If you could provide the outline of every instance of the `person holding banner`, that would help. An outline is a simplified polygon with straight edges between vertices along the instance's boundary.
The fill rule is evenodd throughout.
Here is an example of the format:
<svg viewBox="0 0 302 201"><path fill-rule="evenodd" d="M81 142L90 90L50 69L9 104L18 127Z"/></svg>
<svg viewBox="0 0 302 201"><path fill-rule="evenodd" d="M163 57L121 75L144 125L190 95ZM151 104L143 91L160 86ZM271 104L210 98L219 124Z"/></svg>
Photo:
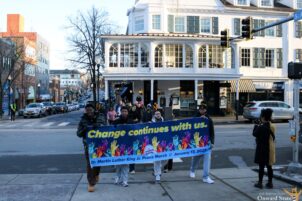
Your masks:
<svg viewBox="0 0 302 201"><path fill-rule="evenodd" d="M120 184L125 187L128 187L128 178L129 166L128 164L125 164L121 165L116 165L116 173L115 184ZM121 109L121 113L120 117L113 122L114 125L128 124L132 124L133 122L129 117L129 112L128 107L124 106L123 105Z"/></svg>
<svg viewBox="0 0 302 201"><path fill-rule="evenodd" d="M94 187L98 181L99 179L100 167L97 167L91 168L89 158L89 152L87 143L86 138L86 134L89 129L98 127L102 126L106 124L105 118L104 118L103 114L99 114L95 113L95 110L93 105L88 103L85 107L85 112L83 116L82 116L78 126L77 132L77 136L83 139L84 151L85 151L86 165L87 176L88 184L88 192L94 192Z"/></svg>
<svg viewBox="0 0 302 201"><path fill-rule="evenodd" d="M215 136L214 131L214 127L212 119L207 115L207 105L203 103L199 106L199 113L201 118L207 118L209 122L209 145L211 146L211 150L214 144L214 138ZM211 162L211 151L210 149L209 152L205 154L204 153L203 164L203 179L202 179L204 183L213 184L214 182L210 177L209 175ZM195 170L202 156L203 155L198 155L200 156L194 156L192 159L190 170L190 176L191 178L195 178Z"/></svg>
<svg viewBox="0 0 302 201"><path fill-rule="evenodd" d="M161 173L161 168L162 164L161 161L154 161L154 171L155 179L156 183L160 183ZM159 110L157 110L154 115L151 121L154 122L163 122L164 120Z"/></svg>

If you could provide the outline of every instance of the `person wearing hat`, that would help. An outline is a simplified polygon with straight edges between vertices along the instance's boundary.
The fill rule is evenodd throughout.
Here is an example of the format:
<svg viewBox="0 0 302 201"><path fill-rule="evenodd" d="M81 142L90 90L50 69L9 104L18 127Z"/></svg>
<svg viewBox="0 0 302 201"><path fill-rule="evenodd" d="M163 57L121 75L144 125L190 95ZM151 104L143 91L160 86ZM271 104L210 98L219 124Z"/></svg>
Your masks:
<svg viewBox="0 0 302 201"><path fill-rule="evenodd" d="M87 104L85 107L85 112L83 116L82 116L78 126L77 132L77 136L81 138L82 138L84 147L86 162L86 166L88 185L88 192L94 192L94 187L98 181L99 179L100 167L97 167L91 168L89 158L89 154L88 147L86 139L86 134L90 129L99 127L105 125L106 125L105 117L102 113L98 114L95 111L95 107L91 104Z"/></svg>
<svg viewBox="0 0 302 201"><path fill-rule="evenodd" d="M202 156L203 156L203 179L202 179L204 183L212 184L215 182L210 178L209 171L210 173L211 158L211 154L212 148L214 145L214 138L215 136L214 131L214 127L212 119L207 115L207 105L203 103L199 106L199 117L208 119L209 135L209 142L208 142L211 148L207 154L201 155L192 157L192 159L190 171L190 176L191 178L195 178L195 170Z"/></svg>

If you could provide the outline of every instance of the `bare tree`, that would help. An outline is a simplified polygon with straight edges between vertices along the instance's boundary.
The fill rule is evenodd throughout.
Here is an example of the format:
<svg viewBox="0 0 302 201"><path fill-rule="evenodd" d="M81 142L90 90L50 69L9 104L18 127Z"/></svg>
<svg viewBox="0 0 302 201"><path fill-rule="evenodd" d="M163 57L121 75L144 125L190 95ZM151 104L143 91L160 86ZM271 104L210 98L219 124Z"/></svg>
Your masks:
<svg viewBox="0 0 302 201"><path fill-rule="evenodd" d="M32 63L32 59L30 58L26 58L25 52L26 50L27 45L23 38L21 37L7 37L2 41L6 41L4 45L0 47L0 58L6 62L0 62L1 66L0 67L0 107L0 115L2 119L3 110L2 105L3 103L4 93L7 89L4 87L8 87L9 93L10 93L10 87L16 84L20 84L21 77L25 76L24 75L25 70L26 66L26 63Z"/></svg>
<svg viewBox="0 0 302 201"><path fill-rule="evenodd" d="M110 22L108 13L104 10L100 10L93 6L93 7L85 12L79 11L75 17L68 17L69 26L66 28L71 31L67 39L71 48L70 50L71 56L70 60L74 66L78 68L87 70L90 75L91 80L93 85L93 100L96 105L96 95L98 72L100 66L99 65L104 63L104 41L99 36L106 34L112 34L118 28Z"/></svg>

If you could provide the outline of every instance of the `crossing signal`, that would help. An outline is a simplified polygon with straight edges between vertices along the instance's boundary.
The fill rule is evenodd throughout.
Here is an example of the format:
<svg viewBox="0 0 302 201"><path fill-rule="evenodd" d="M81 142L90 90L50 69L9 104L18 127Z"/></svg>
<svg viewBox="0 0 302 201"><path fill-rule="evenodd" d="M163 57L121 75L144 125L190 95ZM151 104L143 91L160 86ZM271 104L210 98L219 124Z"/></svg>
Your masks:
<svg viewBox="0 0 302 201"><path fill-rule="evenodd" d="M226 48L230 47L230 40L229 33L229 29L226 29L220 32L221 36L221 46L224 47L228 47Z"/></svg>
<svg viewBox="0 0 302 201"><path fill-rule="evenodd" d="M241 22L242 27L241 32L242 30L242 37L247 39L249 40L253 38L252 32L253 26L253 19L252 17L248 17L244 19L242 19L242 24Z"/></svg>

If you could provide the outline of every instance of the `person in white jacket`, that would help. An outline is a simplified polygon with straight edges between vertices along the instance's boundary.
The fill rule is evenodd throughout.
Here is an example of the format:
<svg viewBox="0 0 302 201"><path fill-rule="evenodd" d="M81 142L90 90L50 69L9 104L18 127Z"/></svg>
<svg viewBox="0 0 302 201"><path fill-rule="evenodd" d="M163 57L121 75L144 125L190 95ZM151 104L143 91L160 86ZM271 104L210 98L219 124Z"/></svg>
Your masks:
<svg viewBox="0 0 302 201"><path fill-rule="evenodd" d="M154 161L154 171L155 181L156 183L160 183L162 163L162 161ZM161 117L161 113L158 109L154 114L154 115L151 121L154 122L163 122L164 120L162 116ZM156 151L155 149L154 151Z"/></svg>

